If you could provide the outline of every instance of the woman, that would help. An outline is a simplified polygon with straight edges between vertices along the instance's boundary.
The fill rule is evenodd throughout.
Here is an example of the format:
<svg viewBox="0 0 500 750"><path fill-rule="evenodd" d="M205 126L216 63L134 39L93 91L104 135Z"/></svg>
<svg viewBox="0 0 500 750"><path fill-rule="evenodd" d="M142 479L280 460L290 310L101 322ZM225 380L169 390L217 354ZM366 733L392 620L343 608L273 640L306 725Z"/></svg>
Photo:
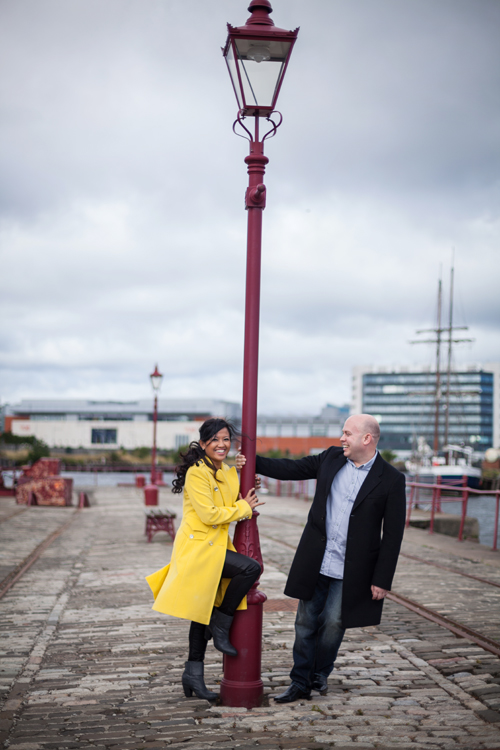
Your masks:
<svg viewBox="0 0 500 750"><path fill-rule="evenodd" d="M200 441L192 442L177 469L172 488L173 493L184 492L182 521L176 535L170 564L146 578L156 599L152 608L163 613L191 620L189 635L189 654L182 680L185 695L214 700L218 694L207 690L204 681L204 658L208 638L213 637L215 647L223 653L234 656L238 653L229 640L229 631L236 609L246 609L246 595L261 573L260 565L253 559L236 552L229 537L230 522L251 518L254 507L261 505L252 487L244 500L239 493L239 481L236 469L224 463L231 446L234 429L225 419L210 418L200 426Z"/></svg>

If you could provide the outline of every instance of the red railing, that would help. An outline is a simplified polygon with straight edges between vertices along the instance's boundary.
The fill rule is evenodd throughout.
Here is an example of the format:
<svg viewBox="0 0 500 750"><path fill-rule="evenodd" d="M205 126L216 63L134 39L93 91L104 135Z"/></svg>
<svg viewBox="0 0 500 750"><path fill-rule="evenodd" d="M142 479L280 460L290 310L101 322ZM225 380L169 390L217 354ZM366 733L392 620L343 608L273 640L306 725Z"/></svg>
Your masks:
<svg viewBox="0 0 500 750"><path fill-rule="evenodd" d="M314 493L309 495L309 485L308 480L274 480L267 477L261 477L262 486L266 491L270 492L278 497L286 496L306 500L311 499Z"/></svg>
<svg viewBox="0 0 500 750"><path fill-rule="evenodd" d="M442 484L439 477L437 483L432 484L417 482L407 482L407 487L411 488L409 500L407 507L406 527L409 527L412 508L416 506L418 501L418 491L420 488L428 490L432 490L430 523L429 530L430 534L434 533L434 521L435 513L441 511L441 502L462 502L461 520L458 537L458 541L463 541L463 533L467 511L467 506L469 495L484 495L495 496L496 500L495 517L492 551L497 551L499 515L500 503L500 489L494 490L478 490L470 488L461 482L463 485L460 490L457 484ZM443 498L441 492L450 490L461 493L462 498L450 497Z"/></svg>
<svg viewBox="0 0 500 750"><path fill-rule="evenodd" d="M458 541L463 541L463 536L469 495L484 495L495 496L496 500L495 518L492 550L497 551L499 517L500 505L500 489L494 490L478 490L467 487L467 477L454 480L448 480L447 484L442 484L442 478L438 477L435 484L412 481L407 481L406 485L411 489L407 509L406 526L409 526L411 511L419 502L419 489L432 490L429 533L434 533L434 522L435 514L441 512L441 502L462 502L461 518L458 537ZM300 498L307 500L312 497L307 481L289 481L271 480L266 477L262 477L262 487L279 497L286 496ZM462 497L442 497L442 491L449 491L458 492Z"/></svg>

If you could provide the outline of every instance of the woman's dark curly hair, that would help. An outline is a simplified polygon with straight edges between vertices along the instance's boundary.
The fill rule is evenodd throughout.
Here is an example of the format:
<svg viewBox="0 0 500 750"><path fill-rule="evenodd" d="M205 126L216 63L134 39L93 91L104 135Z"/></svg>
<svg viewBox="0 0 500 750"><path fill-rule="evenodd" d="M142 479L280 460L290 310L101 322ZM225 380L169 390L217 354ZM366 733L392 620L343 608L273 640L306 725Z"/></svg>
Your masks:
<svg viewBox="0 0 500 750"><path fill-rule="evenodd" d="M176 476L172 483L172 493L181 493L184 487L187 470L193 465L203 461L212 469L215 475L216 469L211 460L206 456L205 452L198 441L194 441L189 444L187 453L179 453L182 461L175 469ZM236 433L234 426L229 422L221 418L212 417L206 420L201 426L199 430L200 436L200 441L206 443L223 428L228 429L231 440L235 437Z"/></svg>

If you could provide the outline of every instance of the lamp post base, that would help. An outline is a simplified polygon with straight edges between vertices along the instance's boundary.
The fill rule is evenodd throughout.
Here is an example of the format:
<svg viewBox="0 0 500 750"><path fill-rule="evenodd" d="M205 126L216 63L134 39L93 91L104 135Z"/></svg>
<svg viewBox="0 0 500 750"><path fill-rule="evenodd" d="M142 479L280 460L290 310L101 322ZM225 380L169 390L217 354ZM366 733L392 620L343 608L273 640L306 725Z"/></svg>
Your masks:
<svg viewBox="0 0 500 750"><path fill-rule="evenodd" d="M230 634L230 641L238 651L238 657L224 656L224 676L221 682L220 696L222 704L226 706L252 708L260 706L262 702L264 686L260 676L261 670L261 651L263 612L263 604L267 597L262 591L253 591L249 594L248 609L236 611Z"/></svg>

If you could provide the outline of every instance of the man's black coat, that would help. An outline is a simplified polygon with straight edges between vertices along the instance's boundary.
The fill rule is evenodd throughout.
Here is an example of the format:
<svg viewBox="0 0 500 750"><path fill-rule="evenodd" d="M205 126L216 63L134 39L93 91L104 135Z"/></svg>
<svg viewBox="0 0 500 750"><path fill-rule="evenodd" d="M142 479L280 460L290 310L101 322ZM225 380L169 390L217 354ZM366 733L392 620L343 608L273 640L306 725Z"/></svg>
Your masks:
<svg viewBox="0 0 500 750"><path fill-rule="evenodd" d="M379 454L361 487L352 508L349 521L346 550L342 604L342 621L345 628L378 625L381 619L383 600L372 600L371 584L390 591L404 531L406 504L404 475L388 463ZM286 459L270 459L257 456L256 473L282 480L317 479L317 487L308 518L291 567L285 589L285 595L304 600L311 600L319 576L326 545L326 504L334 476L347 461L341 448L333 447L319 454L296 460Z"/></svg>

